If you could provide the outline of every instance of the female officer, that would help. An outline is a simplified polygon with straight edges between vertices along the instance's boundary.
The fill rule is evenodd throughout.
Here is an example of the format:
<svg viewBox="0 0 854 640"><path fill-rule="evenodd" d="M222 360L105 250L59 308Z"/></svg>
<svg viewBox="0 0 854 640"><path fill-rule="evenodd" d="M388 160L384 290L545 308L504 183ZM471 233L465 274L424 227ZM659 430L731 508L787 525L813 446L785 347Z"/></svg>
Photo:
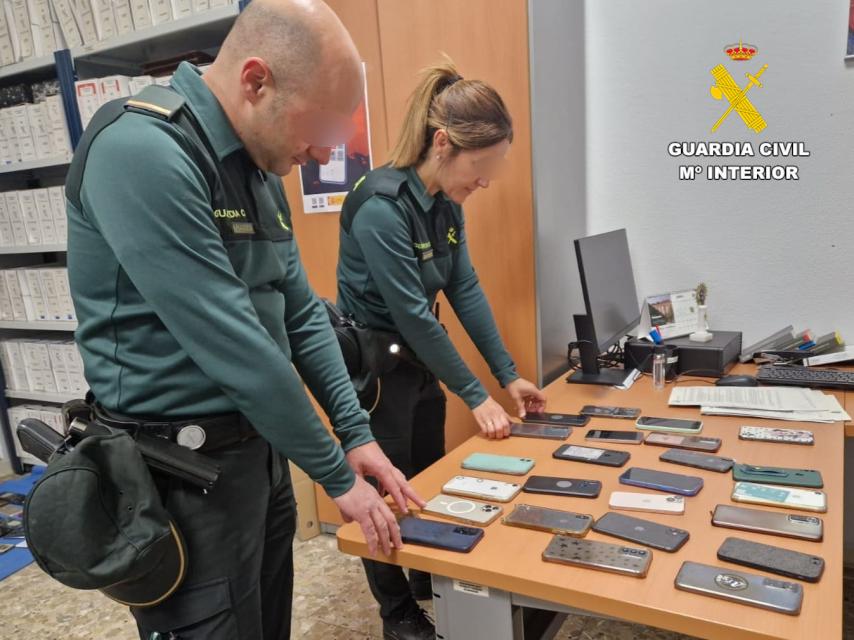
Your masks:
<svg viewBox="0 0 854 640"><path fill-rule="evenodd" d="M342 311L373 329L396 332L415 356L379 378L379 398L370 398L372 432L392 463L410 478L444 455L445 397L437 381L441 381L469 406L482 432L491 439L509 436L510 417L465 364L432 310L438 293L442 291L498 381L516 403L520 415L545 408L545 397L535 385L519 376L500 336L491 311L468 255L462 204L477 188L486 188L503 163L513 137L511 118L499 94L483 81L463 79L449 60L426 70L410 101L400 135L391 154L390 164L370 172L347 197L342 210L338 272L338 303ZM433 638L434 629L414 600L431 598L429 575L410 570L409 583L398 566L366 560L365 569L370 587L381 608L386 640Z"/></svg>

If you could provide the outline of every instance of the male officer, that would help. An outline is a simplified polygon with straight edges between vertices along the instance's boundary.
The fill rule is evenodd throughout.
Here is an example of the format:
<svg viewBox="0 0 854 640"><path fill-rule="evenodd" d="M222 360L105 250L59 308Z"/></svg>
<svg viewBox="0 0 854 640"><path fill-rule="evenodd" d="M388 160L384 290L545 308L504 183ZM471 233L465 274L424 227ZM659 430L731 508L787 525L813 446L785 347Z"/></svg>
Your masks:
<svg viewBox="0 0 854 640"><path fill-rule="evenodd" d="M165 504L186 540L190 568L183 586L161 605L133 610L142 637L188 640L280 639L289 637L295 510L286 457L304 469L330 494L346 520L358 520L372 548L388 552L402 543L393 514L362 475L376 477L404 510L407 498L424 505L372 439L366 414L360 409L325 311L307 283L292 232L290 214L279 177L310 158L326 163L331 146L341 141L360 98L362 80L359 56L344 26L321 0L254 0L236 21L215 62L204 75L186 62L176 70L171 91L156 89L129 101L114 117L96 116L78 148L67 185L69 228L69 275L79 322L77 337L100 420L118 426L130 424L170 437L213 458L223 469L218 485L207 495L179 483L164 488ZM304 391L303 380L330 416L341 447L328 435Z"/></svg>

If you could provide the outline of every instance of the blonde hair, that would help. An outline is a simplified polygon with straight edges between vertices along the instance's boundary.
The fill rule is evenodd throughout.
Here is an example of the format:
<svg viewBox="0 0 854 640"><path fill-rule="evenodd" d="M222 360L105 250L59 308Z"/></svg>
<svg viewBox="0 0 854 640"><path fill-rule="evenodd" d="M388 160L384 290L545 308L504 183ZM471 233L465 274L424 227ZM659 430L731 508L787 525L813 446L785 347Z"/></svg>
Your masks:
<svg viewBox="0 0 854 640"><path fill-rule="evenodd" d="M420 81L410 98L400 134L390 156L390 164L397 169L417 164L424 159L432 143L433 136L437 130L445 130L454 151L485 148L506 140L513 142L512 120L500 95L490 85L478 80L467 80L461 77L451 59L444 55L444 61L422 70Z"/></svg>

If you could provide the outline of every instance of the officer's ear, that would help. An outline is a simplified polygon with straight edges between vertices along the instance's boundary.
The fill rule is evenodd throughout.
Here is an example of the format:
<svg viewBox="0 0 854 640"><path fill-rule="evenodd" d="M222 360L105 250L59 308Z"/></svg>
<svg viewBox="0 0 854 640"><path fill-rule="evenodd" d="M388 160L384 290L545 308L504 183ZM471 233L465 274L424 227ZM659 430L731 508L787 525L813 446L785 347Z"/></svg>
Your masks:
<svg viewBox="0 0 854 640"><path fill-rule="evenodd" d="M268 94L272 93L274 87L273 76L269 66L262 58L256 57L246 58L241 68L240 79L240 84L243 98L254 105L256 104Z"/></svg>
<svg viewBox="0 0 854 640"><path fill-rule="evenodd" d="M445 129L438 129L434 132L432 141L433 153L446 159L453 151L453 145Z"/></svg>

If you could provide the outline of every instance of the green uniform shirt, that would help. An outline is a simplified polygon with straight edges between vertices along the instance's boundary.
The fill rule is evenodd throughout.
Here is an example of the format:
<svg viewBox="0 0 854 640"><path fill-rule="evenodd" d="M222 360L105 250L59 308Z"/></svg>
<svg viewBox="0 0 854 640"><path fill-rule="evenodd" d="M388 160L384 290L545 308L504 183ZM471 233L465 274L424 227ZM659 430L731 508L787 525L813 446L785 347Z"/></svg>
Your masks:
<svg viewBox="0 0 854 640"><path fill-rule="evenodd" d="M465 236L462 209L440 193L431 197L413 167L405 170L408 190L413 197L394 200L377 194L366 200L353 218L349 232L341 228L338 270L338 304L343 311L374 328L398 332L430 370L472 409L488 398L487 391L466 365L431 310L439 290L444 292L465 329L489 365L493 374L503 386L518 378L515 366L500 337L490 308L469 257ZM430 242L414 243L411 228L415 220L422 220Z"/></svg>
<svg viewBox="0 0 854 640"><path fill-rule="evenodd" d="M134 416L180 417L240 411L275 448L303 469L333 497L348 491L355 479L342 450L326 430L305 392L303 380L330 416L344 451L373 440L367 414L360 409L325 309L308 284L291 230L290 213L279 177L260 171L253 163L220 106L195 67L184 62L174 75L173 86L186 100L219 163L224 195L214 193L190 153L184 134L176 126L155 117L128 111L93 140L81 186L82 211L69 204L68 268L79 325L76 335L92 392L107 409Z"/></svg>

